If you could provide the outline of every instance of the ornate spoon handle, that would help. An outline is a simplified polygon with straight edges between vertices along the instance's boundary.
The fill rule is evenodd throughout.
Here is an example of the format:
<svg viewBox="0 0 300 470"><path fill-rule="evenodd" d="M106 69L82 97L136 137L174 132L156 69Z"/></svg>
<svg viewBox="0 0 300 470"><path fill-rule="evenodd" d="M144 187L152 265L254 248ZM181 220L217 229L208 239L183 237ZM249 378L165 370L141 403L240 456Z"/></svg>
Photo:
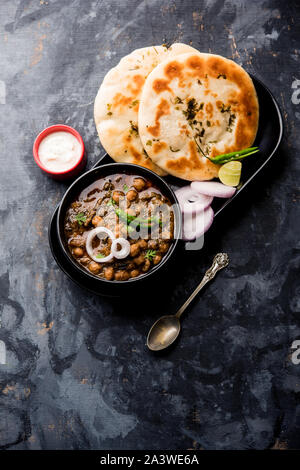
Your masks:
<svg viewBox="0 0 300 470"><path fill-rule="evenodd" d="M220 270L227 266L229 262L229 256L225 253L218 253L214 258L211 266L206 272L202 280L198 286L182 306L176 313L176 317L179 318L185 310L195 297L206 284L215 277L216 273Z"/></svg>

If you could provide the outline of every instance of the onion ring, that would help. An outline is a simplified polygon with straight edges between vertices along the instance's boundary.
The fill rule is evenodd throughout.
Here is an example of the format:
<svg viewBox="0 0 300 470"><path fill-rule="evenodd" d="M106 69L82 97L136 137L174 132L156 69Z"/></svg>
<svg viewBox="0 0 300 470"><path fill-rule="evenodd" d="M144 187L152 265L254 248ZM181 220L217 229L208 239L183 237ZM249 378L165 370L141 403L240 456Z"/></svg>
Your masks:
<svg viewBox="0 0 300 470"><path fill-rule="evenodd" d="M88 234L86 241L86 250L88 254L95 262L102 263L110 261L114 256L112 252L107 256L100 258L95 255L93 249L92 245L92 241L95 237L101 233L105 233L111 238L112 242L115 240L115 236L112 231L108 229L105 227L96 227L95 229L91 230Z"/></svg>
<svg viewBox="0 0 300 470"><path fill-rule="evenodd" d="M213 221L214 217L214 213L211 207L208 207L206 210L198 214L193 215L191 214L184 215L183 224L183 234L182 239L186 241L190 241L198 238L204 234L210 227Z"/></svg>
<svg viewBox="0 0 300 470"><path fill-rule="evenodd" d="M120 259L126 258L129 255L130 251L130 243L125 238L121 237L113 240L111 248L111 252L115 258ZM121 245L121 250L118 250L118 245Z"/></svg>
<svg viewBox="0 0 300 470"><path fill-rule="evenodd" d="M213 196L221 198L227 198L232 197L235 192L236 192L236 188L231 186L227 186L219 182L209 181L195 181L191 183L191 188L195 191L204 195L211 196Z"/></svg>
<svg viewBox="0 0 300 470"><path fill-rule="evenodd" d="M205 210L211 203L214 197L202 194L201 194L189 185L181 188L174 192L176 196L177 196L182 213L185 214L199 213Z"/></svg>

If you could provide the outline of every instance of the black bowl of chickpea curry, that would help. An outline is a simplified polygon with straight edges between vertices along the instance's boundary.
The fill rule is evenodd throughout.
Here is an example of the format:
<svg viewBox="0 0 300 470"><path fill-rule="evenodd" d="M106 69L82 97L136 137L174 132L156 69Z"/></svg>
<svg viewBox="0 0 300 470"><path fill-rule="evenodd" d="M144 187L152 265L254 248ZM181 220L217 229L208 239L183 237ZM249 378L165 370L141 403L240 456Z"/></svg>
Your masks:
<svg viewBox="0 0 300 470"><path fill-rule="evenodd" d="M76 180L66 193L60 205L57 220L58 238L64 253L80 273L94 280L98 280L103 288L103 283L125 285L144 281L159 271L161 267L167 263L175 249L181 232L181 216L176 197L173 191L165 181L150 170L136 165L117 163L112 163L89 171Z"/></svg>

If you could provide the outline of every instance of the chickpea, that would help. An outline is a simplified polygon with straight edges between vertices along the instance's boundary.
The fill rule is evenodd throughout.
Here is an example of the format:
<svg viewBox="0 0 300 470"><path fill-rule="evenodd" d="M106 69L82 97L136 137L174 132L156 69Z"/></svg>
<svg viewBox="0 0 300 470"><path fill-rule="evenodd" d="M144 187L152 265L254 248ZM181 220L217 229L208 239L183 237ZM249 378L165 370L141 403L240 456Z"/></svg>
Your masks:
<svg viewBox="0 0 300 470"><path fill-rule="evenodd" d="M135 200L137 196L137 192L134 190L129 190L126 195L127 200L131 202Z"/></svg>
<svg viewBox="0 0 300 470"><path fill-rule="evenodd" d="M158 241L156 240L149 240L148 243L148 248L152 250L156 250L158 247Z"/></svg>
<svg viewBox="0 0 300 470"><path fill-rule="evenodd" d="M166 242L160 242L159 247L160 245L160 250L162 253L166 253L167 252L169 248L169 244Z"/></svg>
<svg viewBox="0 0 300 470"><path fill-rule="evenodd" d="M156 265L160 262L162 258L161 255L156 255L153 260L153 264Z"/></svg>
<svg viewBox="0 0 300 470"><path fill-rule="evenodd" d="M140 273L138 269L133 269L135 270L132 270L130 274L132 278L133 277L137 277Z"/></svg>
<svg viewBox="0 0 300 470"><path fill-rule="evenodd" d="M132 257L136 257L139 254L140 248L138 243L134 243L136 244L131 245L130 250L130 254Z"/></svg>
<svg viewBox="0 0 300 470"><path fill-rule="evenodd" d="M120 198L124 197L124 193L120 191L114 191L112 197L112 198L115 203L119 203Z"/></svg>
<svg viewBox="0 0 300 470"><path fill-rule="evenodd" d="M79 257L83 256L84 252L84 250L82 248L78 247L77 247L73 249L73 252L74 256Z"/></svg>
<svg viewBox="0 0 300 470"><path fill-rule="evenodd" d="M151 263L149 259L146 259L144 264L142 268L143 273L144 272L146 272L150 269Z"/></svg>
<svg viewBox="0 0 300 470"><path fill-rule="evenodd" d="M110 280L112 280L114 276L114 271L113 267L107 267L104 269L104 273L105 279Z"/></svg>
<svg viewBox="0 0 300 470"><path fill-rule="evenodd" d="M92 220L92 224L96 227L102 224L103 222L103 221L102 217L101 217L97 215L95 215Z"/></svg>
<svg viewBox="0 0 300 470"><path fill-rule="evenodd" d="M101 268L98 263L97 263L93 261L91 261L88 266L88 268L93 274L97 274L99 273Z"/></svg>
<svg viewBox="0 0 300 470"><path fill-rule="evenodd" d="M138 244L141 249L146 249L147 247L147 242L143 239L142 239L138 241Z"/></svg>
<svg viewBox="0 0 300 470"><path fill-rule="evenodd" d="M116 224L114 232L115 232L115 235L118 239L121 235L122 229L122 225L120 224Z"/></svg>
<svg viewBox="0 0 300 470"><path fill-rule="evenodd" d="M115 280L120 281L128 280L130 276L128 272L124 270L120 270L115 273Z"/></svg>
<svg viewBox="0 0 300 470"><path fill-rule="evenodd" d="M69 242L70 246L79 247L85 246L84 245L85 243L84 238L79 236L80 237L76 237L70 240L72 241Z"/></svg>
<svg viewBox="0 0 300 470"><path fill-rule="evenodd" d="M141 191L145 188L146 182L141 178L135 178L133 183L133 187L138 191L140 192Z"/></svg>
<svg viewBox="0 0 300 470"><path fill-rule="evenodd" d="M134 263L138 266L144 263L145 259L144 255L143 254L139 256L134 258Z"/></svg>
<svg viewBox="0 0 300 470"><path fill-rule="evenodd" d="M126 210L127 214L130 216L136 217L135 216L137 215L136 212L133 208L130 208Z"/></svg>

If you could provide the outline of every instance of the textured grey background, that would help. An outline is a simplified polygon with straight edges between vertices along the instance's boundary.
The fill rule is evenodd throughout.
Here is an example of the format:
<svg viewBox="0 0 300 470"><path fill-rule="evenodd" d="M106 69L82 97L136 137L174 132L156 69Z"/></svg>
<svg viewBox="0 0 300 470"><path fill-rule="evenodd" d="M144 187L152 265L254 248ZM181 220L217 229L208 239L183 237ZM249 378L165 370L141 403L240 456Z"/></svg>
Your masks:
<svg viewBox="0 0 300 470"><path fill-rule="evenodd" d="M0 337L7 345L7 365L0 365L0 447L15 449L196 449L300 448L300 366L293 365L289 358L292 341L300 338L299 145L300 106L291 102L293 80L300 79L299 60L299 1L269 1L113 0L109 1L69 0L6 0L0 2L0 115L1 241L0 294L2 318ZM67 186L53 181L40 172L32 157L32 144L37 133L49 124L67 123L81 131L88 150L89 167L101 153L93 121L93 101L104 74L123 56L135 48L174 40L191 43L200 50L222 54L235 60L260 79L272 90L282 109L286 131L280 153L214 225L207 236L205 250L187 256L184 264L180 265L174 285L160 299L151 291L140 306L130 297L122 302L108 300L87 293L74 285L56 266L48 247L47 226L52 212ZM197 300L184 319L182 336L176 346L159 357L152 354L145 348L145 336L151 324L162 313L175 310L196 285L217 250L229 252L231 267L221 273ZM6 83L6 105L3 87Z"/></svg>

